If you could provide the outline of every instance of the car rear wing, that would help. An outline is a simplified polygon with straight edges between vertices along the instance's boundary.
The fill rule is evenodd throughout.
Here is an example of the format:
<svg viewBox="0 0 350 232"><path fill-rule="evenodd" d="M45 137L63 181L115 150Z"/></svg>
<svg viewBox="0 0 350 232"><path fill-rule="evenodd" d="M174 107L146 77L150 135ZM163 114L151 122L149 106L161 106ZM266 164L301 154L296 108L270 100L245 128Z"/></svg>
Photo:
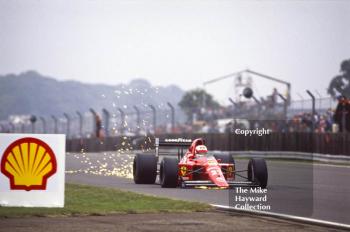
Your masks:
<svg viewBox="0 0 350 232"><path fill-rule="evenodd" d="M161 141L160 140L159 138L155 138L155 146L157 147L161 146L176 147L188 147L192 144L192 140L191 139L179 138L167 138Z"/></svg>
<svg viewBox="0 0 350 232"><path fill-rule="evenodd" d="M178 148L178 158L180 159L183 155L183 149L186 148L190 147L192 143L192 139L178 138L167 138L163 140L158 139L160 138L155 138L155 146L156 156L159 157L159 148L162 147L169 147Z"/></svg>

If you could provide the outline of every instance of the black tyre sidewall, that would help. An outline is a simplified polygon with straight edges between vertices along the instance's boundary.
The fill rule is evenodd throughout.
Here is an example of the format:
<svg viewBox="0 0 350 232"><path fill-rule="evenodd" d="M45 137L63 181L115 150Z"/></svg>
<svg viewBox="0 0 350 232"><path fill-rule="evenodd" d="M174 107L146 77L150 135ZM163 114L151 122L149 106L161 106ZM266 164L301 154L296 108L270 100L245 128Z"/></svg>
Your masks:
<svg viewBox="0 0 350 232"><path fill-rule="evenodd" d="M133 165L133 172L134 182L137 184L154 184L156 179L157 173L157 160L156 156L152 155L142 154L136 154L134 158Z"/></svg>
<svg viewBox="0 0 350 232"><path fill-rule="evenodd" d="M166 157L164 157L161 163L160 168L160 183L162 188L176 188L178 184L178 160L174 158Z"/></svg>
<svg viewBox="0 0 350 232"><path fill-rule="evenodd" d="M248 180L256 183L262 188L266 188L268 179L268 175L266 162L264 159L258 158L254 158L250 160L248 164Z"/></svg>

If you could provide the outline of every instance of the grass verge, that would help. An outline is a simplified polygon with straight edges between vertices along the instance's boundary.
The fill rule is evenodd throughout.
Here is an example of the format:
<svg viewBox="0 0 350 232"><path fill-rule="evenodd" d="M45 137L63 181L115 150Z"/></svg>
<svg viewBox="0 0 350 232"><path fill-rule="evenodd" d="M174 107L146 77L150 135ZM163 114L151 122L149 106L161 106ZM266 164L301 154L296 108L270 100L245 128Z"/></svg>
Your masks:
<svg viewBox="0 0 350 232"><path fill-rule="evenodd" d="M103 215L117 213L148 213L171 212L192 212L207 211L211 209L210 205L199 203L149 196L115 189L73 184L66 184L65 199L65 208L40 208L10 207L0 207L0 217L12 217L35 216L68 216L91 215Z"/></svg>

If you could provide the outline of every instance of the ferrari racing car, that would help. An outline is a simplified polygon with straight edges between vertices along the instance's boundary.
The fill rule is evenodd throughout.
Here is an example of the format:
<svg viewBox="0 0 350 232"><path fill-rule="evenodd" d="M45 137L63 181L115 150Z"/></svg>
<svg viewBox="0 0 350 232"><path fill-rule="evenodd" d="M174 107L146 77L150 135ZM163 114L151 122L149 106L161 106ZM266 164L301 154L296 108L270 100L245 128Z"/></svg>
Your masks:
<svg viewBox="0 0 350 232"><path fill-rule="evenodd" d="M204 140L200 138L194 140L178 138L179 139L165 139L161 143L157 137L155 140L155 155L147 154L136 154L133 163L133 176L135 184L155 184L158 175L160 185L164 188L189 187L204 186L226 188L238 186L257 187L266 188L268 179L267 166L265 160L260 158L254 158L250 159L246 170L236 170L234 158L228 154L215 154L211 155L208 151ZM160 150L164 148L177 148L177 155L169 153L162 154ZM244 181L237 181L236 176L242 177ZM166 155L160 160L160 154ZM242 172L247 172L246 176L241 175Z"/></svg>

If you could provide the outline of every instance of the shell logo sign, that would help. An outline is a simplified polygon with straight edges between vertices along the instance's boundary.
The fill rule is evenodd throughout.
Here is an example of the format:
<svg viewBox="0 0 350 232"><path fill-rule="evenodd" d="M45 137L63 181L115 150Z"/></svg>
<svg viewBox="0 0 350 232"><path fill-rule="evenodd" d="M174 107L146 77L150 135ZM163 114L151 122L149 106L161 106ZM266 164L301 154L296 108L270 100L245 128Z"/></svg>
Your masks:
<svg viewBox="0 0 350 232"><path fill-rule="evenodd" d="M10 179L10 188L13 190L24 190L28 191L33 190L45 190L46 188L48 178L55 174L57 167L55 155L51 148L43 141L35 138L27 137L15 141L6 148L1 160L1 172Z"/></svg>
<svg viewBox="0 0 350 232"><path fill-rule="evenodd" d="M41 207L64 207L65 172L65 142L66 140L65 135L59 134L0 134L0 206Z"/></svg>

